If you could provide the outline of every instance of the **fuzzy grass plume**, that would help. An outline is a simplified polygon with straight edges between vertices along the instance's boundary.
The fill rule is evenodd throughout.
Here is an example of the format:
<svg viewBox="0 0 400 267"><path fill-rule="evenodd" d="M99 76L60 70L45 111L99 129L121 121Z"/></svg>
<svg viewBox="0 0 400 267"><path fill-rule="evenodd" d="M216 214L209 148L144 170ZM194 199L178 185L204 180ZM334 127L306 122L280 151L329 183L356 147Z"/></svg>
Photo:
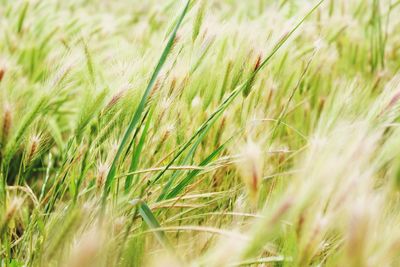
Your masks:
<svg viewBox="0 0 400 267"><path fill-rule="evenodd" d="M400 266L400 123L400 18L400 0L247 1L231 0L134 1L60 0L0 0L0 266L341 266Z"/></svg>

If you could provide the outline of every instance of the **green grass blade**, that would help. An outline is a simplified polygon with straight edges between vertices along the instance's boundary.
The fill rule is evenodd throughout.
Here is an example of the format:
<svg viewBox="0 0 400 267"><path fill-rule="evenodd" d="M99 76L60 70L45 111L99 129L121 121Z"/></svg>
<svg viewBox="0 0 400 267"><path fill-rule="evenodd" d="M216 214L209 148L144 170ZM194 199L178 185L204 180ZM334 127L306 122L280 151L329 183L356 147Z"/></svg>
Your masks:
<svg viewBox="0 0 400 267"><path fill-rule="evenodd" d="M29 5L29 1L26 1L23 6L19 17L18 19L17 28L17 32L20 33L21 33L23 27L24 21L25 20Z"/></svg>
<svg viewBox="0 0 400 267"><path fill-rule="evenodd" d="M178 183L164 199L168 199L176 197L180 193L190 184L195 177L195 176L199 174L201 170L194 170L189 173L185 178ZM226 144L226 143L220 146L214 151L205 159L201 162L199 166L202 167L207 165L222 151Z"/></svg>
<svg viewBox="0 0 400 267"><path fill-rule="evenodd" d="M157 239L163 247L170 251L173 251L172 246L168 239L167 238L166 234L162 231L160 230L156 230L161 227L159 223L151 210L145 202L141 201L139 205L139 213L143 219L150 229L155 230L154 233Z"/></svg>
<svg viewBox="0 0 400 267"><path fill-rule="evenodd" d="M203 132L199 137L195 143L192 147L189 152L185 157L179 164L180 165L184 165L188 163L191 158L193 158L194 154L197 149L197 148L203 139L210 128L211 125L209 125ZM168 181L164 186L162 192L157 200L158 201L159 201L163 200L168 191L177 177L179 173L178 171L175 171Z"/></svg>
<svg viewBox="0 0 400 267"><path fill-rule="evenodd" d="M178 20L173 32L170 37L166 46L152 75L149 83L142 97L138 107L126 131L120 144L111 166L107 176L104 188L102 205L105 206L105 201L109 193L111 185L114 180L116 172L116 166L120 156L125 146L129 140L129 137L134 129L140 118L145 108L146 103L147 99L166 60L168 55L172 48L178 30L189 8L190 0L188 0Z"/></svg>
<svg viewBox="0 0 400 267"><path fill-rule="evenodd" d="M140 154L141 154L143 147L147 134L149 128L152 115L151 111L147 120L141 136L137 145L134 151L133 152L129 173L132 173L136 170L139 163ZM133 176L133 174L129 174L131 175L128 175L125 181L125 193L128 193L132 184Z"/></svg>

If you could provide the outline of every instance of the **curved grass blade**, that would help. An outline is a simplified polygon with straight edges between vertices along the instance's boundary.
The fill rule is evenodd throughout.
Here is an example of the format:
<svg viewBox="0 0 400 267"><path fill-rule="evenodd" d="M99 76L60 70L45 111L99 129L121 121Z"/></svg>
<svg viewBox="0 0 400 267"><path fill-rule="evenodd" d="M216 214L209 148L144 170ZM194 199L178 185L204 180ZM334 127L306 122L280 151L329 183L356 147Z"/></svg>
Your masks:
<svg viewBox="0 0 400 267"><path fill-rule="evenodd" d="M17 32L20 33L22 32L23 25L26 17L29 6L29 1L26 1L23 6L20 14L18 19L17 26Z"/></svg>
<svg viewBox="0 0 400 267"><path fill-rule="evenodd" d="M139 213L140 215L151 230L156 230L158 231L154 231L155 236L162 246L171 252L173 251L173 248L171 244L167 238L164 231L158 230L157 229L161 228L160 224L158 222L153 213L146 203L140 200L139 201Z"/></svg>
<svg viewBox="0 0 400 267"><path fill-rule="evenodd" d="M175 197L180 193L191 183L195 176L199 174L201 170L193 170L181 181L172 189L170 193L168 193L164 199L170 199ZM201 162L199 166L201 167L205 166L211 162L223 149L225 147L226 143L224 143L224 144L220 146L215 150L205 159Z"/></svg>
<svg viewBox="0 0 400 267"><path fill-rule="evenodd" d="M138 143L133 152L129 173L133 173L137 168L139 161L140 156L147 134L149 128L152 115L151 111L147 120L141 136ZM129 174L131 175L128 175L125 181L125 193L128 193L132 184L133 178L133 174Z"/></svg>
<svg viewBox="0 0 400 267"><path fill-rule="evenodd" d="M144 93L133 117L126 131L120 144L111 166L107 176L104 188L102 199L102 203L103 209L111 187L111 185L114 180L116 172L117 163L125 146L128 142L129 138L140 118L145 108L146 103L149 95L164 64L170 51L171 51L178 30L189 8L190 0L188 0L181 14L171 35L154 71L152 75L149 83Z"/></svg>
<svg viewBox="0 0 400 267"><path fill-rule="evenodd" d="M183 165L187 164L190 159L193 158L195 151L196 153L197 147L198 147L210 128L211 125L209 125L203 132L199 137L195 143L192 147L189 152L185 157L180 163L179 165ZM179 172L175 171L172 175L168 180L168 181L164 186L162 191L157 201L160 201L164 199L169 189L170 188L177 177L179 173Z"/></svg>

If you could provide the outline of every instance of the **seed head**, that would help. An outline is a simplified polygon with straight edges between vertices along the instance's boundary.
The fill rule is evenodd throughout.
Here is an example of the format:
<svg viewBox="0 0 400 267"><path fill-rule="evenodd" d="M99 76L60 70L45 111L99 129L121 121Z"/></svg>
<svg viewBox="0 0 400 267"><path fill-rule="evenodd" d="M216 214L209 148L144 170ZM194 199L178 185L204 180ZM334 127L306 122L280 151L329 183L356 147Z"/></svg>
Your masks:
<svg viewBox="0 0 400 267"><path fill-rule="evenodd" d="M1 67L0 68L0 83L4 77L5 73L5 68Z"/></svg>
<svg viewBox="0 0 400 267"><path fill-rule="evenodd" d="M97 169L96 184L97 189L101 189L103 186L105 182L107 174L109 169L109 165L104 163L100 163Z"/></svg>
<svg viewBox="0 0 400 267"><path fill-rule="evenodd" d="M196 109L196 108L201 106L202 102L202 100L200 96L195 96L192 101L191 103L191 107L194 109Z"/></svg>
<svg viewBox="0 0 400 267"><path fill-rule="evenodd" d="M314 46L316 50L320 50L326 46L326 45L323 39L322 38L318 38L314 43Z"/></svg>
<svg viewBox="0 0 400 267"><path fill-rule="evenodd" d="M98 261L94 260L99 257L99 253L101 249L103 236L102 232L96 226L95 228L82 236L73 249L69 260L67 266L71 267L90 266L97 266L96 263Z"/></svg>
<svg viewBox="0 0 400 267"><path fill-rule="evenodd" d="M119 102L124 95L126 91L127 90L121 90L112 96L112 97L103 110L103 113L106 113L108 111Z"/></svg>
<svg viewBox="0 0 400 267"><path fill-rule="evenodd" d="M260 148L257 144L252 141L248 141L242 149L241 154L241 161L239 167L241 174L242 179L248 189L249 194L253 201L257 199L257 198L262 178L263 160L262 152Z"/></svg>
<svg viewBox="0 0 400 267"><path fill-rule="evenodd" d="M20 209L23 203L23 199L18 197L14 198L13 198L10 203L7 207L6 212L4 213L2 221L0 227L0 235L2 236L5 232L10 222L13 218L14 217L16 212Z"/></svg>
<svg viewBox="0 0 400 267"><path fill-rule="evenodd" d="M371 209L373 207L366 207L362 201L356 200L351 209L351 213L350 215L347 235L346 242L346 246L348 254L352 260L354 265L352 266L364 266L365 256L365 248L370 226L370 217Z"/></svg>
<svg viewBox="0 0 400 267"><path fill-rule="evenodd" d="M7 102L4 106L3 120L2 131L2 143L4 144L6 141L9 135L12 124L12 109L10 104L8 103Z"/></svg>
<svg viewBox="0 0 400 267"><path fill-rule="evenodd" d="M34 159L37 154L37 153L39 150L40 145L41 137L40 135L34 135L30 137L28 148L27 148L26 164L27 165Z"/></svg>
<svg viewBox="0 0 400 267"><path fill-rule="evenodd" d="M5 218L8 221L10 221L14 216L17 210L19 210L23 203L23 199L18 197L14 198L13 198L8 206L6 211Z"/></svg>

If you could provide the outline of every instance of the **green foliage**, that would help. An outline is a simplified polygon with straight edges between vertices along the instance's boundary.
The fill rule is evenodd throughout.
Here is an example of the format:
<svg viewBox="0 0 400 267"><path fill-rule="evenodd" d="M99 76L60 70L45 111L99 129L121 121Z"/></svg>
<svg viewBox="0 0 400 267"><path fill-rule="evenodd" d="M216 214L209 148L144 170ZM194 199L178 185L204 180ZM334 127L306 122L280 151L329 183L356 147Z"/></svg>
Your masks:
<svg viewBox="0 0 400 267"><path fill-rule="evenodd" d="M399 266L400 184L399 75L400 19L396 14L400 11L400 1L358 0L273 1L269 0L246 1L226 0L168 1L22 0L0 0L0 266L321 266Z"/></svg>

